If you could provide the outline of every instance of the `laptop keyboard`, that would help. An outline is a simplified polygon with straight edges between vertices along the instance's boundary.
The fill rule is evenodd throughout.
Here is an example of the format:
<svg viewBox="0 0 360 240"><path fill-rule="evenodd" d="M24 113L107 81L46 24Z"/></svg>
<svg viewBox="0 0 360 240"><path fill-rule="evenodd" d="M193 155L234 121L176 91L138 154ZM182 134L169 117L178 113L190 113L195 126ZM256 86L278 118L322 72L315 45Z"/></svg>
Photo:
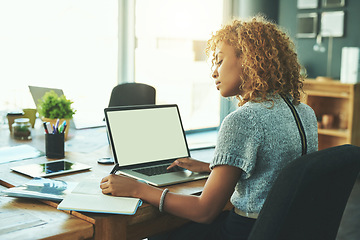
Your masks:
<svg viewBox="0 0 360 240"><path fill-rule="evenodd" d="M168 170L167 169L168 165L160 165L158 166L148 167L146 168L136 169L133 171L149 176L151 176L163 174L171 172L174 172L183 171L184 169L180 167L176 166Z"/></svg>

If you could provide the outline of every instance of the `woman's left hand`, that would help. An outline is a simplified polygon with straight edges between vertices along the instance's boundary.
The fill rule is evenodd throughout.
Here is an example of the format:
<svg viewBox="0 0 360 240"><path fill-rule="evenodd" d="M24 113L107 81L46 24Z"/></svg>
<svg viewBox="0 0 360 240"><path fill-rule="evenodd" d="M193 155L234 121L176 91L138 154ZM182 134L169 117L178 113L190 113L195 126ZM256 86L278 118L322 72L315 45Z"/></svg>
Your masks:
<svg viewBox="0 0 360 240"><path fill-rule="evenodd" d="M122 175L118 175L112 174L105 177L103 178L101 182L100 187L102 189L102 193L111 195L116 196L131 197L135 197L136 195L137 184L141 184L141 183L134 179Z"/></svg>

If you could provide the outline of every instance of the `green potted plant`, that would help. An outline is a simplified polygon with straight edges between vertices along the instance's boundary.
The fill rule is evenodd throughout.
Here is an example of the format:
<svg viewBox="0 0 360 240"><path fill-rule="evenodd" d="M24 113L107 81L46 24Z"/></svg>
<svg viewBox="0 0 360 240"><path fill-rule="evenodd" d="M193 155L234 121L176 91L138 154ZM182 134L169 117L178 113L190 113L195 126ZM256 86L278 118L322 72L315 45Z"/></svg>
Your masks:
<svg viewBox="0 0 360 240"><path fill-rule="evenodd" d="M41 118L43 122L49 122L55 126L58 118L60 126L65 120L67 126L65 130L65 139L67 138L69 127L70 121L75 113L76 111L71 107L72 101L68 99L63 95L59 96L53 91L49 91L39 100L38 107L38 111Z"/></svg>

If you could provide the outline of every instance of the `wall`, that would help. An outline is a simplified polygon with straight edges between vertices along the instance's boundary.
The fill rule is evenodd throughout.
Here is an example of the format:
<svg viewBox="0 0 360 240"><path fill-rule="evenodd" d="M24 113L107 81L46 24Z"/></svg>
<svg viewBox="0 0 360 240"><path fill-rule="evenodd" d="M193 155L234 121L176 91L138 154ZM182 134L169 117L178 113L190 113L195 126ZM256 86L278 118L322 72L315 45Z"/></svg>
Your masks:
<svg viewBox="0 0 360 240"><path fill-rule="evenodd" d="M233 0L233 14L234 16L238 16L243 18L247 18L255 15L260 12L266 15L268 18L273 20L277 22L278 20L278 11L279 7L278 4L279 0Z"/></svg>
<svg viewBox="0 0 360 240"><path fill-rule="evenodd" d="M310 10L297 10L297 0L230 0L232 7L232 16L242 17L246 18L261 12L273 20L286 29L288 33L295 43L297 50L299 59L301 63L306 69L309 78L315 78L318 76L326 76L327 66L327 51L323 53L313 52L313 46L316 42L316 38L296 38L296 14L302 12L313 12L322 13L321 5L319 0L319 8ZM360 0L345 0L345 7L339 8L329 9L329 11L342 9L345 13L345 18L344 37L333 39L333 51L331 77L335 79L340 79L341 53L342 47L360 47ZM230 112L237 108L237 100L226 100L222 99L222 106L221 121ZM323 38L323 43L327 49L328 38Z"/></svg>
<svg viewBox="0 0 360 240"><path fill-rule="evenodd" d="M307 73L310 78L314 78L318 76L326 76L327 58L327 51L323 53L314 52L313 49L316 39L312 38L307 39L303 38L295 38L296 30L296 16L299 11L297 8L297 0L279 0L279 24L287 29L288 29L290 35L296 44L298 55L302 65L307 69ZM333 56L331 72L331 77L335 79L340 79L341 51L342 47L360 47L360 0L345 0L345 7L341 8L335 8L330 10L344 10L345 14L345 18L344 37L333 39ZM312 10L303 10L300 12L314 12L321 13L321 8ZM328 38L323 38L323 43L327 49L328 43ZM320 8L321 6L320 0L319 0ZM326 9L328 12L330 9Z"/></svg>

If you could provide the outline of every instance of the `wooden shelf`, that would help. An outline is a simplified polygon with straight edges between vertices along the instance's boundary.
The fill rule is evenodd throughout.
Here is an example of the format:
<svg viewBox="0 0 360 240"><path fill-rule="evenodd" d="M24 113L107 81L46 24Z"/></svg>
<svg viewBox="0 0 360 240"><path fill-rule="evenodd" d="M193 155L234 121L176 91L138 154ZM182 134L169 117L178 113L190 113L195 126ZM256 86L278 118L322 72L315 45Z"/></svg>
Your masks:
<svg viewBox="0 0 360 240"><path fill-rule="evenodd" d="M328 97L337 98L348 98L350 97L350 93L345 92L341 92L337 93L338 92L331 93L333 92L325 92L312 90L308 90L307 92L306 90L306 94L312 96Z"/></svg>
<svg viewBox="0 0 360 240"><path fill-rule="evenodd" d="M318 134L326 135L331 136L347 138L349 137L349 132L346 128L346 130L338 129L320 129L322 128L318 129Z"/></svg>
<svg viewBox="0 0 360 240"><path fill-rule="evenodd" d="M337 80L331 81L317 81L313 79L307 79L304 83L304 90L305 94L301 98L303 102L309 105L314 110L318 120L321 124L322 116L328 115L332 115L334 119L332 129L318 128L319 140L319 150L326 148L344 144L347 143L360 146L360 84L344 84Z"/></svg>

